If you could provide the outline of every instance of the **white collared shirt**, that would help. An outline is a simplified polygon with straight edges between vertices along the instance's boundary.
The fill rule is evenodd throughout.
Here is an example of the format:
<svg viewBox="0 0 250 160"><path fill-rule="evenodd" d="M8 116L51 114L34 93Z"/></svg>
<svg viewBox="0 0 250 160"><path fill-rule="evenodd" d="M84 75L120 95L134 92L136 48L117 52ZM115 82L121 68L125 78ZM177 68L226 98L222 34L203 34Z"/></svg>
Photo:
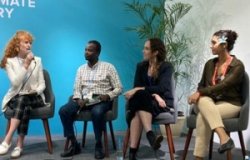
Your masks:
<svg viewBox="0 0 250 160"><path fill-rule="evenodd" d="M79 98L83 98L84 94L90 93L99 95L108 94L110 97L112 99L118 96L122 91L122 85L120 81L120 79L117 72L115 68L112 64L105 62L97 62L93 67L89 67L88 63L83 65L78 68L74 86L74 94L73 99Z"/></svg>

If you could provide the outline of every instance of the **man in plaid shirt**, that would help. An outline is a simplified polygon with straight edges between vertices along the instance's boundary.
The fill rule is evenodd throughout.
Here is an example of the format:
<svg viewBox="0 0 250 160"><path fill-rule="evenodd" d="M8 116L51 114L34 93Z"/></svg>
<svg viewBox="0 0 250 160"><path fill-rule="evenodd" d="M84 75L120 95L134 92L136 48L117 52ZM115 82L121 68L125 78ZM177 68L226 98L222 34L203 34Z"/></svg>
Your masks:
<svg viewBox="0 0 250 160"><path fill-rule="evenodd" d="M93 118L93 125L95 136L96 141L95 150L95 159L103 159L104 155L102 147L102 131L104 130L106 123L104 119L104 116L107 111L111 109L112 105L112 100L119 95L122 91L122 85L120 81L119 77L115 68L112 64L105 62L99 61L99 57L101 50L101 44L97 41L93 40L89 41L85 49L85 59L89 62L79 67L75 80L74 89L74 94L72 98L69 102L64 105L60 108L59 113L63 125L64 131L64 136L71 141L71 145L68 150L61 154L62 157L68 157L80 153L80 147L79 143L77 143L73 127L74 117L81 109L86 110L90 110Z"/></svg>

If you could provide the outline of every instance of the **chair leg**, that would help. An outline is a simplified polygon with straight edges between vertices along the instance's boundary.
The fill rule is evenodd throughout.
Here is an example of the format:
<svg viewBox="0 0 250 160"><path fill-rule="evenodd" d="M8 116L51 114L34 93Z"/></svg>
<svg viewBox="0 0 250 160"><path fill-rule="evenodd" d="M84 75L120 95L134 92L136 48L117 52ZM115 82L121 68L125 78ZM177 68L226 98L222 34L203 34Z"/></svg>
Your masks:
<svg viewBox="0 0 250 160"><path fill-rule="evenodd" d="M187 153L192 136L193 131L194 130L190 128L188 132L186 140L184 149L183 153L182 160L185 160L187 155Z"/></svg>
<svg viewBox="0 0 250 160"><path fill-rule="evenodd" d="M165 127L167 136L167 140L169 148L170 155L170 159L172 160L176 159L174 157L174 153L173 148L175 147L171 146L174 144L172 143L173 139L172 134L170 130L171 130L170 125L169 124L165 124Z"/></svg>
<svg viewBox="0 0 250 160"><path fill-rule="evenodd" d="M171 141L172 139L171 143L172 141L172 145L171 145L173 148L173 153L175 153L175 148L174 143L172 138ZM173 135L172 132L171 128L170 131L172 136Z"/></svg>
<svg viewBox="0 0 250 160"><path fill-rule="evenodd" d="M51 155L53 153L53 149L51 137L50 130L49 126L48 119L43 119L43 121L42 119L45 131L47 141L48 145L48 150Z"/></svg>
<svg viewBox="0 0 250 160"><path fill-rule="evenodd" d="M227 160L232 160L232 157L231 150L228 150L227 153Z"/></svg>
<svg viewBox="0 0 250 160"><path fill-rule="evenodd" d="M112 141L114 150L118 149L117 148L116 145L116 141L115 140L113 128L112 121L109 121L110 134L111 134Z"/></svg>
<svg viewBox="0 0 250 160"><path fill-rule="evenodd" d="M228 150L226 154L227 154L227 160L232 160L232 157L231 150ZM227 132L227 133L230 138L230 132Z"/></svg>
<svg viewBox="0 0 250 160"><path fill-rule="evenodd" d="M10 124L11 122L9 118L7 123L6 130L6 136L10 128Z"/></svg>
<svg viewBox="0 0 250 160"><path fill-rule="evenodd" d="M105 128L104 135L104 141L105 153L105 157L109 157L108 143L108 138L106 129Z"/></svg>
<svg viewBox="0 0 250 160"><path fill-rule="evenodd" d="M213 130L211 136L210 140L209 153L209 159L212 159L213 147L214 131Z"/></svg>
<svg viewBox="0 0 250 160"><path fill-rule="evenodd" d="M246 151L243 137L242 131L238 131L239 138L241 146L243 158L246 156Z"/></svg>
<svg viewBox="0 0 250 160"><path fill-rule="evenodd" d="M125 135L123 143L123 158L125 158L127 150L130 137L130 129L128 128Z"/></svg>
<svg viewBox="0 0 250 160"><path fill-rule="evenodd" d="M83 133L82 137L83 135L82 140L82 148L86 147L85 146L86 136L87 130L87 126L88 122L86 121L84 121Z"/></svg>

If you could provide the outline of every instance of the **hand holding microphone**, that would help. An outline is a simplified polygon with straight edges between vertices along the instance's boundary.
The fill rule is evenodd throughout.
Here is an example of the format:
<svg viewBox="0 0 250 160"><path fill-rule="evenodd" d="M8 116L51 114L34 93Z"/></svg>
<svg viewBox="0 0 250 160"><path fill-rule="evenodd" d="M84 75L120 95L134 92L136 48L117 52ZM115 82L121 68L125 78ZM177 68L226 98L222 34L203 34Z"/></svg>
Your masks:
<svg viewBox="0 0 250 160"><path fill-rule="evenodd" d="M154 97L158 104L161 108L166 108L170 111L168 112L174 113L175 112L174 108L172 108L168 106L167 105L163 98L162 98L157 94L155 94L151 95Z"/></svg>
<svg viewBox="0 0 250 160"><path fill-rule="evenodd" d="M33 59L34 61L34 56L31 50L28 50L28 52L24 61L24 66L27 70L29 66L31 63Z"/></svg>
<svg viewBox="0 0 250 160"><path fill-rule="evenodd" d="M87 106L86 105L89 101L89 99L78 99L77 102L80 107L79 108L77 112L77 116L79 114L83 107Z"/></svg>

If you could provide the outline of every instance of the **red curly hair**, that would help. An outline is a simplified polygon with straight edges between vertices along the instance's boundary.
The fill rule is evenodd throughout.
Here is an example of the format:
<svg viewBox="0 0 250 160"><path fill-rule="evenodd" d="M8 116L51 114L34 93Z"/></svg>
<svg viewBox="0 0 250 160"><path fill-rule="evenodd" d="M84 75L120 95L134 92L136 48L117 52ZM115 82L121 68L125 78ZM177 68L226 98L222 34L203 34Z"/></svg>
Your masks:
<svg viewBox="0 0 250 160"><path fill-rule="evenodd" d="M19 48L21 40L27 40L31 43L33 42L33 38L32 34L28 33L30 32L24 31L17 31L15 34L10 40L7 44L4 52L4 56L1 61L0 66L1 68L5 68L6 66L7 60L8 58L12 58L17 56L19 52Z"/></svg>

